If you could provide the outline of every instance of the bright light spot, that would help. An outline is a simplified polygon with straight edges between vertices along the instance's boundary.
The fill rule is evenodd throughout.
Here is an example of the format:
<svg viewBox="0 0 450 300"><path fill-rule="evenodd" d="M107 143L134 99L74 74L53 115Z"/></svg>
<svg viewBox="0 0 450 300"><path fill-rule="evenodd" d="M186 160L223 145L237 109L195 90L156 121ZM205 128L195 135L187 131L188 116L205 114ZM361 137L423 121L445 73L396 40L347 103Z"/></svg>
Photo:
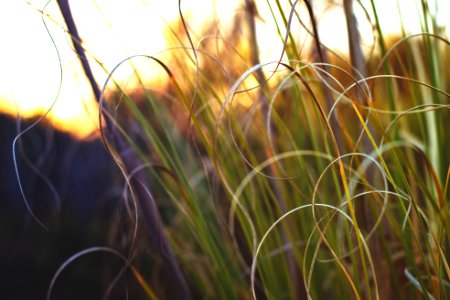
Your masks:
<svg viewBox="0 0 450 300"><path fill-rule="evenodd" d="M46 9L44 18L50 30L47 34L40 12L48 0L32 0L27 2L18 0L16 1L3 1L0 5L0 28L7 28L11 30L1 30L2 52L0 59L0 112L29 117L43 114L52 108L48 118L61 129L69 131L79 137L83 137L97 130L98 110L89 85L86 81L78 60L72 48L69 36L63 32L64 22L56 2L52 0ZM109 72L122 60L133 55L152 55L165 56L159 52L167 48L164 32L164 28L178 18L178 0L162 1L144 1L140 0L118 1L99 0L95 1L79 0L70 2L73 14L85 47L90 55L90 63L98 83L101 87L106 80ZM208 19L214 17L213 11L218 11L229 21L234 12L229 3L202 0L194 2L182 2L183 13L191 30L195 32L204 26ZM128 80L137 67L140 76L150 85L165 85L160 81L167 77L161 74L161 68L150 68L133 65L133 61L120 67L119 71L114 74L114 80L131 88L137 82ZM49 33L54 41L53 45Z"/></svg>

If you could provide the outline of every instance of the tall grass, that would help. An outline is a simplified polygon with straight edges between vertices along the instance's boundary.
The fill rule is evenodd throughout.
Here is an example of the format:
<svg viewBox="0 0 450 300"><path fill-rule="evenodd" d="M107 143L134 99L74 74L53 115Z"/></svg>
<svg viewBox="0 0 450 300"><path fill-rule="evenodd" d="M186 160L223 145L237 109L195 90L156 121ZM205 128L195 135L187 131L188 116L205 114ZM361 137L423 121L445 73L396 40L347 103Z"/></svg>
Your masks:
<svg viewBox="0 0 450 300"><path fill-rule="evenodd" d="M179 29L171 33L171 59L158 59L158 55L127 58L138 68L149 60L168 74L169 86L162 94L143 84L141 93L114 85L114 69L102 92L92 77L75 27L71 28L67 1L59 1L75 46L102 109L104 142L115 158L131 188L126 217L131 219L129 252L121 254L150 299L188 298L227 299L448 299L450 295L448 186L450 173L449 132L446 127L449 122L449 41L437 25L433 10L427 1L421 1L422 34L407 35L407 30L394 42L386 36L379 21L379 2L372 0L365 9L374 28L373 51L365 56L353 8L363 4L344 0L342 8L346 15L350 56L340 55L322 45L317 27L319 23L312 1L281 2L277 0L257 3L247 0L234 20L235 32L225 36L214 26L204 33L192 32L179 2L181 20ZM261 6L269 6L274 20L266 20L278 29L283 46L279 61L260 61L255 21ZM155 276L140 276L152 265L135 265L132 259L144 255L134 238L139 230L146 230L156 260L166 273L162 286ZM312 51L309 55L290 31L294 25L302 24L310 36ZM106 97L104 91L113 86L118 97ZM308 11L309 20L301 19L299 11Z"/></svg>

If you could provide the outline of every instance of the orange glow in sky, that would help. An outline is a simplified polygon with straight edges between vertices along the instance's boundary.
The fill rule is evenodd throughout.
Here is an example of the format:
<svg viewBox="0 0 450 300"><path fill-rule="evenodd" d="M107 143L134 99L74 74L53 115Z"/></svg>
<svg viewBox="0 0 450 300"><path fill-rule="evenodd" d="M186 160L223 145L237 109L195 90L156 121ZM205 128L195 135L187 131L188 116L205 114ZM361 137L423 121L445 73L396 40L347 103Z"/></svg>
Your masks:
<svg viewBox="0 0 450 300"><path fill-rule="evenodd" d="M0 39L2 43L0 59L0 112L27 117L45 114L51 108L48 118L59 128L82 138L91 134L97 130L98 109L77 58L72 49L70 39L63 30L65 26L55 0L51 1L45 11L44 19L48 27L49 33L43 23L42 10L48 0L13 0L0 3ZM102 86L111 70L124 58L137 54L153 55L167 48L164 36L164 28L178 19L178 0L132 0L122 1L100 0L71 0L72 11L85 47L90 55L91 63L97 82ZM201 28L213 19L220 19L221 28L226 29L236 11L242 10L242 1L235 0L229 1L195 0L197 1L182 1L182 10L192 32L201 32ZM343 51L347 49L345 22L340 2L326 10L328 1L312 1L323 13L319 14L320 32L324 43L329 47ZM282 46L266 1L256 1L261 18L257 26L261 51L261 61L267 62L279 59ZM379 0L380 21L387 33L399 32L400 28L396 1ZM417 8L410 4L418 1L402 0L398 2L402 13L406 13L403 20L411 33L418 31ZM159 69L147 68L139 68L139 74L150 85L161 85L162 76ZM113 77L117 82L123 83L128 81L134 69L129 65L123 68ZM364 43L371 44L371 25L361 17L360 26ZM438 1L440 12L450 11L448 0ZM448 22L443 13L437 17L441 23L447 26L448 36ZM355 4L355 11L359 16L363 15L362 10ZM366 0L362 4L370 8L370 1ZM289 1L282 2L288 10ZM102 62L102 67L95 60ZM269 1L274 6L275 2Z"/></svg>

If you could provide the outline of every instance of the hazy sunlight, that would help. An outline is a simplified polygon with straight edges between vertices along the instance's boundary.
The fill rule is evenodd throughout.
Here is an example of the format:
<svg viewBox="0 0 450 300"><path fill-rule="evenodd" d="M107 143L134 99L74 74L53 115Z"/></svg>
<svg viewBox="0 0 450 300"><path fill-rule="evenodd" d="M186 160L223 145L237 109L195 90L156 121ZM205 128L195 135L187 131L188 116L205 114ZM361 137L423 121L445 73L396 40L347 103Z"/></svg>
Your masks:
<svg viewBox="0 0 450 300"><path fill-rule="evenodd" d="M0 112L26 117L39 116L49 111L48 119L59 128L80 137L86 137L97 131L98 109L77 58L72 48L70 39L64 31L65 26L55 1L51 1L44 12L44 19L41 12L47 0L16 1L3 1L0 5L0 37L2 41L2 54L0 58ZM101 85L105 82L109 72L124 58L137 54L165 56L160 52L168 48L164 34L166 26L174 23L179 19L178 8L178 0L164 1L138 0L123 1L91 0L72 0L71 4L75 20L83 40L83 45L89 53L97 82ZM196 43L201 37L195 35L212 19L219 20L221 29L228 31L234 14L242 9L242 1L182 1L182 9ZM319 12L320 31L323 44L346 53L347 49L345 21L340 4L328 4L328 1L313 1ZM262 63L280 59L282 45L266 1L257 2L260 17L257 27ZM384 33L400 32L400 23L396 23L398 10L407 11L411 16L403 19L409 32L419 31L420 27L415 6L407 1L400 1L399 8L395 1L379 1L382 5L377 9L382 10L380 23L385 25ZM156 68L139 68L139 75L153 88L164 86L166 77L160 74L161 70ZM372 44L372 27L359 6L355 6L364 43ZM133 71L131 64L122 68L113 78L120 83L128 82ZM438 20L449 28L443 12L448 12L450 8L447 1L439 1ZM299 24L293 23L292 31L301 39L306 39L306 34L298 30ZM302 17L307 15L300 1L297 9ZM361 1L366 7L370 7L370 1ZM133 89L133 80L127 86ZM286 0L286 10L291 9ZM48 27L47 33L43 20Z"/></svg>

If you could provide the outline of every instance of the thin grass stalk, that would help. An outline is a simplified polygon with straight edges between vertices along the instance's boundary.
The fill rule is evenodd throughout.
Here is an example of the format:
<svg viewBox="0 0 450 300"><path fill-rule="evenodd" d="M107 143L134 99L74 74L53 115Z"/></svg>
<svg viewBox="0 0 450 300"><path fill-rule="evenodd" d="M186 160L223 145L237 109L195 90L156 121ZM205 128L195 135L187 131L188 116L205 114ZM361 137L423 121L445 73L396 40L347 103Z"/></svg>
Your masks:
<svg viewBox="0 0 450 300"><path fill-rule="evenodd" d="M314 12L309 0L304 0L307 9L310 16L314 37L313 37L316 50L318 54L319 62L324 63L324 68L327 73L331 73L328 66L329 62L328 56L326 51L323 51L321 42L320 41L319 33L317 23ZM341 153L343 150L343 139L340 130L339 122L337 118L337 114L334 112L330 120L330 126L335 137L338 148ZM326 83L322 81L323 93L324 97L328 107L326 108L331 109L333 106L334 102L329 89Z"/></svg>
<svg viewBox="0 0 450 300"><path fill-rule="evenodd" d="M280 27L277 22L275 22L278 30L278 32L283 41L284 45L283 46L289 58L293 58L296 60L300 60L300 57L295 48L296 43L291 31L290 30L291 22L292 21L287 19L284 13L279 0L276 0L276 4L281 16L283 23L287 30L287 38L283 37L281 34ZM269 7L274 20L276 20L270 1L266 0ZM299 0L298 0L294 2L293 6L297 4ZM287 41L289 40L289 43L290 47L287 47L288 45Z"/></svg>
<svg viewBox="0 0 450 300"><path fill-rule="evenodd" d="M441 167L441 163L442 157L441 152L442 148L441 139L439 133L441 114L437 111L431 111L426 113L425 117L426 121L429 140L428 142L429 154L433 165L441 181L444 182L445 174L445 169ZM438 81L439 75L439 70L438 63L439 57L438 53L437 41L433 39L433 41L429 35L424 35L423 38L425 47L425 51L428 58L427 61L430 77L429 79L432 86L445 88L442 83ZM433 28L436 28L436 22L429 12L428 2L427 4L426 1L421 1L423 21L422 30L427 33L434 33L430 30L429 22L432 22ZM432 99L436 99L440 103L440 95L435 91L431 91L431 93L426 94L422 91L424 101L429 104L430 94L432 95ZM426 73L417 72L419 76ZM412 51L419 50L415 46ZM424 79L420 78L421 81L425 82ZM419 56L418 58L420 62L422 62Z"/></svg>
<svg viewBox="0 0 450 300"><path fill-rule="evenodd" d="M135 192L141 208L144 221L149 232L150 239L155 249L158 253L168 271L170 280L173 284L174 288L174 293L181 299L191 300L190 291L186 280L177 261L174 253L167 238L161 228L162 224L160 216L155 203L144 185L147 181L143 173L139 172L131 179L130 183L131 189ZM86 76L89 82L97 102L101 105L101 93L92 72L85 52L81 44L81 39L76 26L70 7L68 0L58 0L57 2L66 24L74 47ZM120 135L115 134L112 138L115 140L117 149L126 170L136 170L140 165L139 160L134 153L124 151L128 148ZM112 130L110 123L106 117L105 120L110 127L109 129Z"/></svg>
<svg viewBox="0 0 450 300"><path fill-rule="evenodd" d="M321 64L323 64L323 69L327 74L331 74L329 66L329 61L328 57L327 52L322 50L322 44L320 41L319 33L317 23L314 12L312 6L308 0L305 0L304 2L307 8L311 21L313 37L314 42L316 50L318 54L318 59ZM339 122L336 111L334 111L327 125L330 131L331 137L333 140L331 146L325 139L325 146L328 151L332 151L329 147L336 149L336 153L339 157L340 153L344 153L344 139L341 132ZM321 80L322 92L328 109L332 109L334 102L332 96L325 78ZM334 180L337 190L342 189L339 183L338 176L334 176ZM345 193L345 184L346 183L342 182L344 191ZM319 110L319 117L321 113L322 107ZM350 207L351 210L351 204Z"/></svg>
<svg viewBox="0 0 450 300"><path fill-rule="evenodd" d="M249 47L251 63L254 66L260 65L259 50L257 39L255 19L258 13L256 5L253 0L245 0L245 5L247 21L249 26L250 42L250 47ZM258 93L259 103L265 124L267 124L268 133L271 137L275 136L273 123L268 118L270 117L268 100L266 96L266 87L268 83L264 74L262 68L257 68L255 72L257 81L260 86ZM290 278L290 285L295 299L302 299L305 293L300 284L302 281L300 279L299 270L297 266L296 259L292 251L286 252L287 266ZM282 214L286 214L287 210L279 185L274 178L268 179L277 200L278 205ZM281 235L282 245L289 244L288 230L285 228L290 226L287 224L281 228ZM270 164L268 171L270 177L274 177L276 174L275 164ZM273 156L272 149L269 147L265 147L266 156L269 158Z"/></svg>
<svg viewBox="0 0 450 300"><path fill-rule="evenodd" d="M359 79L365 78L367 73L365 59L361 47L361 40L357 22L353 9L353 0L343 0L343 6L346 20L349 46L350 61L354 78ZM373 274L379 282L379 286L383 288L382 294L388 299L393 298L392 290L398 293L398 288L394 289L391 289L389 274L389 269L386 260L382 259L384 255L390 256L388 252L383 254L382 251L382 246L378 240L378 239L373 238L369 242L372 250L372 254L374 258L376 274ZM361 207L364 217L366 225L369 226L374 223L371 210L368 202L363 201ZM361 87L357 84L355 91L356 100L360 102L363 105L368 107L370 99L362 92ZM364 135L362 140L363 144L363 149L365 153L371 153L373 148L367 135ZM374 174L371 169L368 169L365 175L368 181L374 183ZM370 122L367 125L369 132L374 132L373 127ZM380 239L381 235L382 230L380 233Z"/></svg>
<svg viewBox="0 0 450 300"><path fill-rule="evenodd" d="M314 37L314 41L317 53L318 53L319 61L324 64L324 68L327 73L331 73L328 66L329 62L327 52L323 51L319 35L317 23L311 2L306 0L304 2L310 16ZM334 147L338 156L342 153L344 153L344 147L342 133L341 134L339 123L336 112L333 112L330 121L327 125L333 138ZM345 196L349 204L349 208L350 214L354 223L355 231L357 235L361 233L356 217L350 194L348 188L348 184L346 180L345 173L341 160L339 163L339 171ZM360 239L357 237L357 242L359 250L360 258L366 285L369 287L369 282L365 256ZM333 106L334 102L326 83L322 81L323 90L323 94L329 110ZM369 299L373 299L371 293L368 293ZM372 258L368 254L369 261ZM298 77L302 80L301 76Z"/></svg>
<svg viewBox="0 0 450 300"><path fill-rule="evenodd" d="M378 13L375 4L374 0L371 0L371 5L375 20L375 25L376 31L378 35L378 44L380 48L382 56L383 56L387 53L383 32L381 28L381 24L379 20ZM388 80L387 83L387 90L389 102L389 106L391 111L396 111L396 106L395 104L393 86L394 84L392 80ZM388 63L386 62L382 65L384 65L384 70L386 74L391 74L391 69ZM397 134L394 130L393 137L395 138ZM394 117L392 115L391 119L392 121Z"/></svg>
<svg viewBox="0 0 450 300"><path fill-rule="evenodd" d="M278 10L281 16L283 23L286 28L286 33L284 37L281 35L280 28L277 21L269 1L267 3L270 9L273 18L277 27L279 35L282 40L283 44L282 54L280 58L279 63L282 61L285 51L289 61L292 62L300 62L300 53L296 49L296 43L291 30L293 16L296 15L300 23L307 31L311 36L315 35L308 29L306 27L298 15L295 11L297 5L299 4L300 0L295 0L297 1L291 3L291 10L288 19L286 16L281 5L279 0L276 1ZM306 122L309 130L312 134L314 132L313 123L311 120L312 117L311 114L307 113L307 109L305 105L301 105L301 109L306 118ZM319 147L319 139L314 133L309 136L312 142L313 148L318 149ZM298 89L298 94L293 98L298 98L302 103L306 103L304 101L302 92ZM322 169L324 167L321 160L317 160L317 164L318 168ZM322 138L325 140L326 139L322 134Z"/></svg>

